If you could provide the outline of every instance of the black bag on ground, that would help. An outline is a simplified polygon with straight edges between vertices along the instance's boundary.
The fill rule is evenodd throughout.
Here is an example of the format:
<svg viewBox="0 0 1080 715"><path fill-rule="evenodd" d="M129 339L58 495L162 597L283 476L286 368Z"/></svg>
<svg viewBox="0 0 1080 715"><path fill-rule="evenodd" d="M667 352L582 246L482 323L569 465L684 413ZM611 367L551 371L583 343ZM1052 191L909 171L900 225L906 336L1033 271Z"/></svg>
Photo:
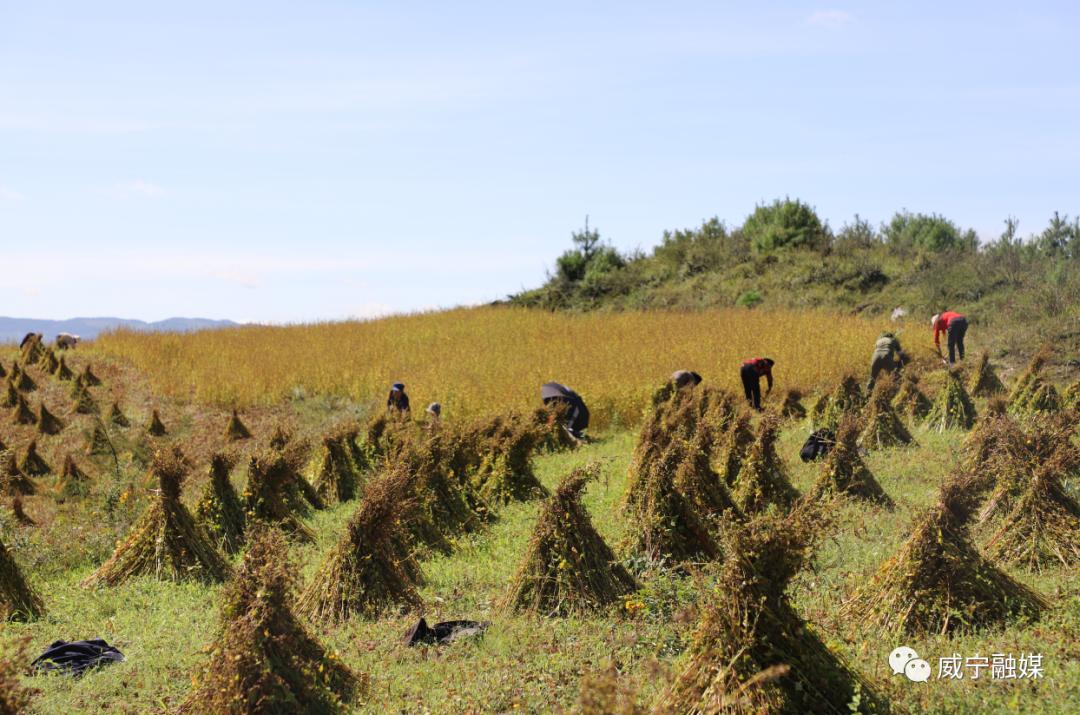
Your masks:
<svg viewBox="0 0 1080 715"><path fill-rule="evenodd" d="M821 429L811 433L800 450L800 457L803 462L809 462L818 460L826 456L835 440L835 435L830 429Z"/></svg>
<svg viewBox="0 0 1080 715"><path fill-rule="evenodd" d="M465 637L482 635L491 622L481 621L460 620L441 622L429 627L424 618L420 618L417 624L412 627L406 635L405 643L408 647L420 644L444 644Z"/></svg>
<svg viewBox="0 0 1080 715"><path fill-rule="evenodd" d="M101 639L67 642L61 640L53 642L46 651L32 662L31 667L35 672L47 672L60 671L77 676L83 675L87 670L112 663L124 661L124 656L120 651Z"/></svg>

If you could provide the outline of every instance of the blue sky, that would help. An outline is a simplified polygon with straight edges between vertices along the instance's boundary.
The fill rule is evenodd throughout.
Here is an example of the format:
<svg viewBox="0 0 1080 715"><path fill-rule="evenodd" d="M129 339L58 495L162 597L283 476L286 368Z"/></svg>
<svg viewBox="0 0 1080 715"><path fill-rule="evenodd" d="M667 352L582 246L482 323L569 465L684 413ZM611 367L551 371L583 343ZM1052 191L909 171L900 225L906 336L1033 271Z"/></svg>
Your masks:
<svg viewBox="0 0 1080 715"><path fill-rule="evenodd" d="M691 226L714 214L737 226L757 203L789 194L809 202L836 228L857 213L878 224L899 208L944 214L988 239L1014 214L1024 234L1040 230L1053 211L1080 212L1080 12L1072 3L586 2L505 3L333 2L15 2L0 0L0 314L48 318L106 314L147 319L184 315L279 322L339 318L480 302L538 284L585 216L620 248L651 247L666 229Z"/></svg>

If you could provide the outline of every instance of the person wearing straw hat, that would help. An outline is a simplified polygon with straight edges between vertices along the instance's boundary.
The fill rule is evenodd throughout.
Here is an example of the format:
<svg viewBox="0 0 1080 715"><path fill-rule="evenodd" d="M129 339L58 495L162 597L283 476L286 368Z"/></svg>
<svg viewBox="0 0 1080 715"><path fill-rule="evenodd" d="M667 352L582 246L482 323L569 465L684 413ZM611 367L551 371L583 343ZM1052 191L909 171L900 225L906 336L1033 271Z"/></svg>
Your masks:
<svg viewBox="0 0 1080 715"><path fill-rule="evenodd" d="M945 332L947 339L947 346L949 355L947 365L954 365L958 354L959 360L963 361L965 352L964 345L964 339L968 325L965 315L955 312L947 311L934 315L931 319L934 343L939 356L941 356L940 335Z"/></svg>
<svg viewBox="0 0 1080 715"><path fill-rule="evenodd" d="M410 408L409 399L405 391L405 385L400 382L395 382L392 386L387 401L387 408L390 413L405 416L409 414Z"/></svg>
<svg viewBox="0 0 1080 715"><path fill-rule="evenodd" d="M433 426L438 424L441 419L441 404L437 402L433 402L426 407L426 412L429 417L429 424Z"/></svg>

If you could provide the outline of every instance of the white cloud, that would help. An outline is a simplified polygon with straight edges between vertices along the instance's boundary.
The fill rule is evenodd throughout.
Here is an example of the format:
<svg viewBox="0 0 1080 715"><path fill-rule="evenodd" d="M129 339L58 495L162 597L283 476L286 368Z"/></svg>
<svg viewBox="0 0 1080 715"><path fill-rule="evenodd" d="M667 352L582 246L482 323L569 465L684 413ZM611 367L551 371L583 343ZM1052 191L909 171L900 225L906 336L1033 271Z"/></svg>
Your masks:
<svg viewBox="0 0 1080 715"><path fill-rule="evenodd" d="M134 180L113 185L111 193L118 198L124 199L139 198L156 198L164 195L164 189L158 184L141 179Z"/></svg>
<svg viewBox="0 0 1080 715"><path fill-rule="evenodd" d="M25 195L20 192L0 184L0 202L13 203L19 203L25 200Z"/></svg>
<svg viewBox="0 0 1080 715"><path fill-rule="evenodd" d="M845 11L834 9L824 9L813 12L809 17L807 21L811 24L828 27L840 27L851 23L854 19L852 15Z"/></svg>

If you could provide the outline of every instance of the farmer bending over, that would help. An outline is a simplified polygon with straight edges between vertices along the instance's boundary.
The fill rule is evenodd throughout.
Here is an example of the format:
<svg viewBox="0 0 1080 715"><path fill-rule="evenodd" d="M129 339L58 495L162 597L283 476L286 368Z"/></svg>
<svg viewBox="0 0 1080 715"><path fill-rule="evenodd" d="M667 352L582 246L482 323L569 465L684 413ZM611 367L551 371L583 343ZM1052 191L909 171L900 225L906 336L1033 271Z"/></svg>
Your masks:
<svg viewBox="0 0 1080 715"><path fill-rule="evenodd" d="M671 375L671 382L676 389L692 388L702 382L702 377L697 373L693 371L683 370L678 370Z"/></svg>
<svg viewBox="0 0 1080 715"><path fill-rule="evenodd" d="M403 383L397 382L392 385L387 401L387 408L390 413L402 416L408 415L410 410L409 399L405 392L405 387Z"/></svg>
<svg viewBox="0 0 1080 715"><path fill-rule="evenodd" d="M546 406L565 405L564 426L567 432L576 440L583 440L583 431L589 427L590 413L583 399L571 388L556 382L549 382L541 386L541 401Z"/></svg>
<svg viewBox="0 0 1080 715"><path fill-rule="evenodd" d="M964 338L968 325L965 315L954 312L943 312L933 316L931 320L934 342L939 355L941 355L940 340L941 333L947 333L947 343L949 356L948 361L949 365L955 364L957 352L962 362L964 358Z"/></svg>
<svg viewBox="0 0 1080 715"><path fill-rule="evenodd" d="M765 376L767 380L767 394L771 393L773 386L773 377L771 371L775 363L772 358L756 358L743 362L740 373L746 397L755 410L761 410L761 400L760 377Z"/></svg>
<svg viewBox="0 0 1080 715"><path fill-rule="evenodd" d="M875 343L870 366L870 377L866 389L867 393L871 392L880 373L884 371L898 373L908 360L907 356L903 351L898 340L893 332L887 331L881 334Z"/></svg>

